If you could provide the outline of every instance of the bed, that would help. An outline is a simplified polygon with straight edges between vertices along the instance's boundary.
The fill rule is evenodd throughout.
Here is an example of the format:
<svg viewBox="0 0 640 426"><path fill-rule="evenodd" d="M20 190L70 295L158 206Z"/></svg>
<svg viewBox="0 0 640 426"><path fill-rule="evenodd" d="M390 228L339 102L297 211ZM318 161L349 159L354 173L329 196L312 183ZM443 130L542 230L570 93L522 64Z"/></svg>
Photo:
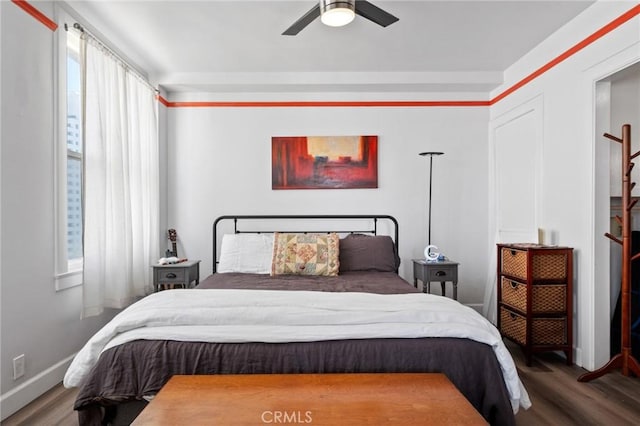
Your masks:
<svg viewBox="0 0 640 426"><path fill-rule="evenodd" d="M495 327L470 308L448 298L422 293L399 276L398 223L393 217L385 215L358 215L304 216L281 215L276 216L221 216L214 221L212 273L194 289L165 290L146 297L120 313L91 339L75 357L65 377L64 386L80 388L75 405L81 425L104 424L128 424L171 377L178 374L348 373L443 372L491 425L515 425L514 411L531 403L518 377L514 364Z"/></svg>

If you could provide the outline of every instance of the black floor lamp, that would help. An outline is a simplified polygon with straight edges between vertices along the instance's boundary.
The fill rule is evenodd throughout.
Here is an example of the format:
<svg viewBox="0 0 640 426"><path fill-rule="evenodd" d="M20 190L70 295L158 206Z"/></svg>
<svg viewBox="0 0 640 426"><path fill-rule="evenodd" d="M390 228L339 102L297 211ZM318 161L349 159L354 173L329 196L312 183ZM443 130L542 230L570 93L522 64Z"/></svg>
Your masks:
<svg viewBox="0 0 640 426"><path fill-rule="evenodd" d="M429 156L429 184L428 207L428 245L431 245L431 215L432 193L432 170L433 156L437 156L445 154L442 152L423 152L418 154L421 156Z"/></svg>

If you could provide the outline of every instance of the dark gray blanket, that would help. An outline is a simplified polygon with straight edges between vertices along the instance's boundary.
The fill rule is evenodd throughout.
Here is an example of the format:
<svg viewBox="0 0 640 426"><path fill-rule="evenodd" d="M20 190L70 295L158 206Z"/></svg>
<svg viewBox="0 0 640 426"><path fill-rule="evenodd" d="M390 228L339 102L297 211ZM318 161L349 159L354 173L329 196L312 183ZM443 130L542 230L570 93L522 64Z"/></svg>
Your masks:
<svg viewBox="0 0 640 426"><path fill-rule="evenodd" d="M514 425L515 420L499 364L491 347L468 339L444 338L421 338L417 339L371 339L332 341L280 343L216 343L161 341L134 341L109 349L102 354L87 381L81 388L74 407L78 411L80 425L97 425L106 423L123 403L143 400L143 396L155 395L172 375L201 374L310 373L443 372L489 423L496 425ZM361 291L386 294L416 292L413 287L393 273L370 273L355 272L335 277L303 277L282 277L285 281L266 276L248 276L244 274L217 274L203 281L198 288L249 288L333 291Z"/></svg>

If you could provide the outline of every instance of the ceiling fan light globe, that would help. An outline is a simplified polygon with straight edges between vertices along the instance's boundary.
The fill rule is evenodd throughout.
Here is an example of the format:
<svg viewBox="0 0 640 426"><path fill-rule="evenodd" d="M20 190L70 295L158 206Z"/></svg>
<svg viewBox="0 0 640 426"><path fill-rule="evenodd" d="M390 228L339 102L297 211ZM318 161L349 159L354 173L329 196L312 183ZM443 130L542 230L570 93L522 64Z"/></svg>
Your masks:
<svg viewBox="0 0 640 426"><path fill-rule="evenodd" d="M322 13L321 18L322 23L328 26L334 27L338 27L346 25L353 21L355 17L354 11L348 8L340 8L336 8L330 9Z"/></svg>

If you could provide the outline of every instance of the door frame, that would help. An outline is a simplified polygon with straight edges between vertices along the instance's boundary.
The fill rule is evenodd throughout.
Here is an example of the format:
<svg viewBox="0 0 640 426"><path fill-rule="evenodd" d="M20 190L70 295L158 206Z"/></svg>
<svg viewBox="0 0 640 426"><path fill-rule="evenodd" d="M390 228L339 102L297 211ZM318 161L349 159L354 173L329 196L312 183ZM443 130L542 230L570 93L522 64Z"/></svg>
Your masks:
<svg viewBox="0 0 640 426"><path fill-rule="evenodd" d="M575 291L575 307L580 306L576 313L578 327L577 330L576 363L592 371L604 365L610 358L610 240L603 235L610 228L610 177L609 150L611 142L602 136L605 130L617 135L620 129L610 129L610 85L607 81L612 75L640 62L640 43L635 43L606 60L583 71L582 92L585 98L583 104L588 110L584 112L585 122L582 131L586 141L590 141L591 155L591 175L590 208L588 212L591 232L590 236L591 240L590 249L582 253L582 261L587 262L591 271L590 280L584 278ZM606 299L607 303L595 303Z"/></svg>

